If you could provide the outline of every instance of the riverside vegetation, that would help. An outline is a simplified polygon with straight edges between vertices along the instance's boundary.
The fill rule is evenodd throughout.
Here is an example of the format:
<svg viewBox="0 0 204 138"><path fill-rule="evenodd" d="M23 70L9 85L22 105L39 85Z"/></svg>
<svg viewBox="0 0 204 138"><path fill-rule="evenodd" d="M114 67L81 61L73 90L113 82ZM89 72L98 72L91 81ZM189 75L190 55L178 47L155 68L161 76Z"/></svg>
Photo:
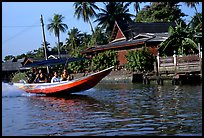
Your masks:
<svg viewBox="0 0 204 138"><path fill-rule="evenodd" d="M202 28L202 14L197 12L196 6L199 2L182 2L191 8L195 8L196 11L189 23L186 23L182 17L186 16L179 7L180 3L176 2L153 2L148 5L144 6L144 8L138 11L140 2L104 2L104 7L102 8L98 7L96 2L74 2L75 13L74 14L77 19L82 19L86 22L89 23L93 34L84 33L74 27L68 30L68 26L63 21L65 17L62 15L55 13L52 19L49 20L50 23L47 26L47 30L53 33L57 39L56 47L47 47L51 44L48 42L45 43L48 55L53 55L57 53L59 58L61 54L66 54L73 57L86 57L79 52L91 47L97 45L106 45L109 41L111 34L115 21L120 20L130 20L138 22L176 22L177 26L174 28L171 27L169 30L170 37L160 45L160 55L165 56L171 54L175 50L183 54L189 54L188 51L195 53L199 51L196 48L197 43L199 42L198 38L193 37L193 34L202 35L200 28ZM113 51L106 51L106 52L93 55L92 60L80 61L69 64L66 68L70 70L74 73L84 72L88 67L88 71L97 71L112 65L117 68L118 63L116 53ZM126 57L128 62L125 66L126 69L132 71L145 71L152 70L155 57L145 53L149 53L144 49L142 50L129 52ZM27 57L28 58L40 59L44 58L44 50L41 46L38 50L30 51L26 54L22 54L15 57L13 55L9 55L5 57L5 61L9 60L13 58L18 59ZM67 33L67 37L64 43L60 41L60 32ZM129 7L134 3L136 14L133 16L129 11ZM91 23L91 19L95 19L98 24L94 29ZM16 73L13 81L16 81L17 78L23 78L23 76ZM52 68L55 69L60 70L65 67L61 65ZM88 14L82 14L84 13L80 11L84 11Z"/></svg>
<svg viewBox="0 0 204 138"><path fill-rule="evenodd" d="M99 53L93 56L92 59L88 60L78 61L70 63L65 67L73 73L75 74L80 73L90 72L94 72L107 68L111 66L115 66L115 70L116 68L117 70L119 63L117 56L117 53L114 51L110 50L100 53ZM128 52L127 56L126 54L127 64L123 67L127 70L132 71L130 72L139 71L144 71L144 70L148 71L152 71L153 69L153 63L156 61L152 53L146 48L142 48L141 50L137 50ZM14 82L21 80L27 80L28 76L27 74L29 74L31 70L28 71L23 73L19 72L15 74L12 80ZM64 66L62 65L56 65L51 69L54 70L63 70ZM79 53L76 55L79 57L83 57L85 56Z"/></svg>

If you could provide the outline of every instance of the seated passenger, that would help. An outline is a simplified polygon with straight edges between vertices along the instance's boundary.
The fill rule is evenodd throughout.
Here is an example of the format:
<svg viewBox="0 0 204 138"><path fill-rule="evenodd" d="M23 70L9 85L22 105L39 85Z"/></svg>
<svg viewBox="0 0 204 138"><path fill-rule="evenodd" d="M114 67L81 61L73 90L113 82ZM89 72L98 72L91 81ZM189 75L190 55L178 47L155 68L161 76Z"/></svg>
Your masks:
<svg viewBox="0 0 204 138"><path fill-rule="evenodd" d="M47 82L50 83L53 76L53 74L52 73L48 73L47 78Z"/></svg>
<svg viewBox="0 0 204 138"><path fill-rule="evenodd" d="M61 77L61 81L71 80L70 79L70 75L68 74L66 69L64 69L62 74Z"/></svg>
<svg viewBox="0 0 204 138"><path fill-rule="evenodd" d="M46 75L41 71L43 70L39 70L39 73L37 74L35 80L33 81L39 83L43 83L47 82L47 78Z"/></svg>
<svg viewBox="0 0 204 138"><path fill-rule="evenodd" d="M32 71L31 75L30 73L29 76L29 83L34 83L37 75L38 73L38 69L37 68L33 68Z"/></svg>
<svg viewBox="0 0 204 138"><path fill-rule="evenodd" d="M55 70L54 75L51 80L51 83L58 82L60 82L60 77L58 76L58 72L56 71Z"/></svg>

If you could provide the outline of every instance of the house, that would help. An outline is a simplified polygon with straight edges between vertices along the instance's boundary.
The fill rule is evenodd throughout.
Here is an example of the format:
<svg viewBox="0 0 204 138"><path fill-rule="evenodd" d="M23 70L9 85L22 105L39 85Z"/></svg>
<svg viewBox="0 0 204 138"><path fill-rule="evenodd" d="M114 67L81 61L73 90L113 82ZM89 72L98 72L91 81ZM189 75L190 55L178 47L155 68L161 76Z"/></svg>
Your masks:
<svg viewBox="0 0 204 138"><path fill-rule="evenodd" d="M29 70L31 68L22 68L24 64L25 65L33 62L33 60L28 58L23 58L21 59L12 59L2 63L2 81L9 82L13 74L19 71L23 71L22 72Z"/></svg>
<svg viewBox="0 0 204 138"><path fill-rule="evenodd" d="M127 61L125 57L129 50L134 50L139 49L143 47L148 47L152 53L153 53L156 57L159 44L168 38L168 30L169 26L176 26L176 24L172 22L135 22L121 21L117 22L116 20L109 43L105 45L101 45L85 49L85 50L80 53L85 54L88 56L91 56L95 54L100 52L104 52L106 50L114 50L117 52L118 58L119 61L121 66L128 62Z"/></svg>

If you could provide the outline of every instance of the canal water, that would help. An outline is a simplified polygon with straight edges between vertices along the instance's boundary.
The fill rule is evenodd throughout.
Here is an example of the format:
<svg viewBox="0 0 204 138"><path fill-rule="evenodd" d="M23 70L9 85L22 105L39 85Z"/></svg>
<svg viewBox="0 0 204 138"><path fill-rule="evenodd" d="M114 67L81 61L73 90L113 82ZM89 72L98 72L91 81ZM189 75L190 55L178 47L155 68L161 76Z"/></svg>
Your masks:
<svg viewBox="0 0 204 138"><path fill-rule="evenodd" d="M29 94L19 90L15 87L5 83L2 83L2 135L5 136L67 136L127 136L131 135L136 136L202 136L202 85L197 85L173 86L170 84L165 84L161 86L154 84L147 85L130 83L103 83L100 83L93 88L84 92L73 94L66 97L46 97L42 95Z"/></svg>

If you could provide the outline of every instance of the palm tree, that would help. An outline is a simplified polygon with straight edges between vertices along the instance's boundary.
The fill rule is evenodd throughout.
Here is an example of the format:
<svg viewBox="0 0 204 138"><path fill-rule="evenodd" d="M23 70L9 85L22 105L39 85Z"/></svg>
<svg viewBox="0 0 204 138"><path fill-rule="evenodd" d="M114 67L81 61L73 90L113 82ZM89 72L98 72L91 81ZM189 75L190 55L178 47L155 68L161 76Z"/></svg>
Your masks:
<svg viewBox="0 0 204 138"><path fill-rule="evenodd" d="M194 32L195 31L190 30L190 28L188 26L184 27L182 26L182 22L181 22L174 28L170 26L168 31L169 31L170 36L164 41L160 44L160 46L159 51L161 52L162 51L167 53L167 55L172 55L174 50L178 50L178 54L181 55L185 54L189 54L193 51L197 51L198 47L196 43L192 40Z"/></svg>
<svg viewBox="0 0 204 138"><path fill-rule="evenodd" d="M198 15L194 15L188 25L189 25L189 27L197 32L200 32L200 30L202 27L202 22L199 21L199 17L202 21L202 14L200 13L196 14Z"/></svg>
<svg viewBox="0 0 204 138"><path fill-rule="evenodd" d="M54 14L54 15L53 19L49 19L50 23L50 24L47 25L47 28L49 31L54 33L55 37L57 37L58 43L58 58L60 58L60 32L65 32L68 28L68 26L67 25L63 23L63 20L65 17L59 14Z"/></svg>
<svg viewBox="0 0 204 138"><path fill-rule="evenodd" d="M96 25L94 34L91 35L91 38L88 45L91 47L91 46L96 45L101 45L108 44L108 36L107 38L106 33L104 33L103 29L101 29L98 25L97 27Z"/></svg>
<svg viewBox="0 0 204 138"><path fill-rule="evenodd" d="M85 48L89 47L88 46L88 44L91 38L91 35L86 33L85 31L83 34L82 32L81 41L82 41L81 45Z"/></svg>
<svg viewBox="0 0 204 138"><path fill-rule="evenodd" d="M74 54L76 51L76 49L78 49L81 43L81 39L82 35L78 29L74 27L72 27L74 28L69 31L68 32L68 38L66 39L66 43L67 49L68 49L72 48L71 49Z"/></svg>
<svg viewBox="0 0 204 138"><path fill-rule="evenodd" d="M124 3L119 2L107 2L103 4L105 4L105 9L99 9L103 12L98 13L97 19L93 22L99 22L97 26L102 25L102 28L106 28L106 32L109 33L112 31L115 21L122 21L120 20L132 21L131 17L133 17L135 16L129 13L129 7L128 9L129 3L125 3L126 4L124 5L123 5Z"/></svg>
<svg viewBox="0 0 204 138"><path fill-rule="evenodd" d="M128 2L131 3L129 4L134 3L133 7L134 6L135 13L136 11L135 15L135 17L140 10L140 3L143 3L141 2Z"/></svg>
<svg viewBox="0 0 204 138"><path fill-rule="evenodd" d="M196 6L196 4L199 4L199 2L184 2L187 6L191 8L195 8L196 14L201 24L202 22L199 16L198 17L198 12Z"/></svg>
<svg viewBox="0 0 204 138"><path fill-rule="evenodd" d="M84 21L84 22L88 22L90 25L92 33L94 33L94 32L92 24L90 20L90 18L94 18L96 15L97 17L97 15L94 9L99 10L99 9L95 4L95 2L75 2L74 5L75 9L75 13L74 14L77 18L78 19L82 17Z"/></svg>

